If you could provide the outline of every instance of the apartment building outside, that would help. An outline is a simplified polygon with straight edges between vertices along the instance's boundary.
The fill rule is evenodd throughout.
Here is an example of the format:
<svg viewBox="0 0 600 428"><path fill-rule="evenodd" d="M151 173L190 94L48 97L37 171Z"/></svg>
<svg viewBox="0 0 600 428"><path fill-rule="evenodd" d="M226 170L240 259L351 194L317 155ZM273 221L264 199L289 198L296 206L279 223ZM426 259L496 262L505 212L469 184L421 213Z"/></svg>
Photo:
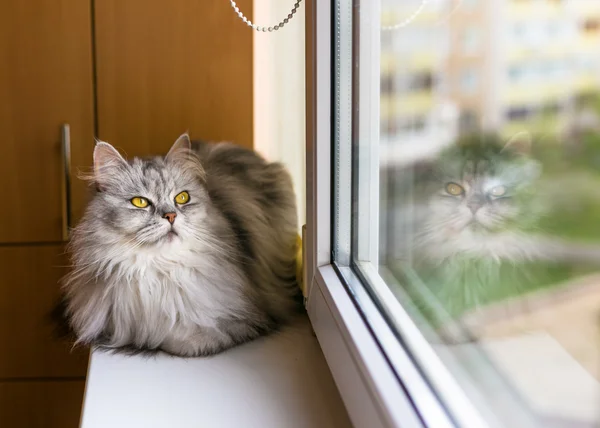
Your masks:
<svg viewBox="0 0 600 428"><path fill-rule="evenodd" d="M483 130L495 130L507 135L526 129L543 137L559 136L575 118L580 100L600 91L600 2L595 0L439 0L426 2L420 13L411 23L400 29L382 32L382 108L382 135L397 141L404 138L451 137L453 126L440 126L435 117L454 108L455 128L461 133ZM382 26L387 27L408 17L424 2L416 1L391 2L382 4Z"/></svg>

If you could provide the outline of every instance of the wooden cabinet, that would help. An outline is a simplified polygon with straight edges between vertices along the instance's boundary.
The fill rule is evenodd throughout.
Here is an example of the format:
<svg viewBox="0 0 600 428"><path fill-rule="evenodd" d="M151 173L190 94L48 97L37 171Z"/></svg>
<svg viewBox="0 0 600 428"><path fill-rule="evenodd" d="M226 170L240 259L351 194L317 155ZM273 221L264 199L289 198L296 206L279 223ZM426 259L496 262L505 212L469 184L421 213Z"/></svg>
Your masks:
<svg viewBox="0 0 600 428"><path fill-rule="evenodd" d="M75 428L79 426L81 404L85 385L85 380L54 381L43 381L21 382L0 381L0 426L7 428Z"/></svg>
<svg viewBox="0 0 600 428"><path fill-rule="evenodd" d="M73 161L77 163L89 160L93 146L93 105L90 3L78 0L30 0L2 0L0 4L0 134L2 151L0 158L0 197L3 203L0 213L0 243L55 242L63 239L64 192L63 185L64 176L61 143L61 123L71 124ZM76 183L74 201L79 209L83 204L82 186Z"/></svg>
<svg viewBox="0 0 600 428"><path fill-rule="evenodd" d="M2 0L0 6L0 192L3 208L0 212L0 375L0 426L15 428L76 428L78 424L87 364L87 350L71 351L68 345L54 339L49 314L59 295L58 279L66 272L67 262L62 241L65 233L67 208L64 154L61 142L61 126L66 123L70 126L71 155L73 164L89 164L94 142L94 119L91 14L91 3L78 0ZM85 202L85 186L75 181L71 187L71 217L80 215Z"/></svg>
<svg viewBox="0 0 600 428"><path fill-rule="evenodd" d="M193 137L211 140L228 140L252 148L253 113L253 69L252 60L253 32L239 19L226 1L182 0L171 2L160 0L103 0L95 2L98 127L99 137L123 149L129 156L154 154L165 152L180 134L188 130ZM246 14L252 11L252 1L241 0L236 3Z"/></svg>
<svg viewBox="0 0 600 428"><path fill-rule="evenodd" d="M53 338L52 324L48 318L53 305L59 298L59 279L68 269L63 245L0 247L0 341L2 348L0 355L0 379L18 379L52 377L78 377L86 375L87 353L83 348L70 353L69 345Z"/></svg>

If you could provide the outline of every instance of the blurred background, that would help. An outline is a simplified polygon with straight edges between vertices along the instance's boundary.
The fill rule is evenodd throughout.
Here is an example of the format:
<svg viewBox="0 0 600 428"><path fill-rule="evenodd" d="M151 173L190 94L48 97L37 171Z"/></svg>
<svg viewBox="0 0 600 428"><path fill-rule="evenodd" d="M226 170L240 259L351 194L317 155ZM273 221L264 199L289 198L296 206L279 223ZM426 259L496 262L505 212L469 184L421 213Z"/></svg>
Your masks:
<svg viewBox="0 0 600 428"><path fill-rule="evenodd" d="M88 189L77 178L78 172L90 170L95 137L109 142L130 157L164 154L179 135L188 130L192 138L218 141L227 140L258 151L269 159L285 162L293 176L301 215L299 227L304 221L304 7L286 27L273 34L256 33L242 22L227 1L185 0L170 2L151 0L56 0L7 0L0 2L0 195L5 206L0 215L0 427L78 427L88 356L87 350L72 350L53 338L47 316L59 295L58 279L67 271L69 262L64 250L70 227L78 222L88 198ZM239 9L260 25L274 25L289 13L288 3L238 0Z"/></svg>
<svg viewBox="0 0 600 428"><path fill-rule="evenodd" d="M554 261L533 267L524 260L512 261L510 268L528 278L521 281L496 279L485 297L457 309L451 294L442 299L432 291L442 283L427 284L427 272L418 272L415 260L400 260L409 245L406 209L417 201L417 164L436 159L446 149L472 136L494 135L505 141L523 130L532 136L531 157L543 167L537 192L547 201L549 209L535 226L535 235L596 251L600 242L600 3L596 0L383 0L381 17L380 112L380 259L388 284L405 307L414 309L411 313L445 360L477 403L490 407L508 425L512 410L524 404L542 426L587 427L598 426L600 415L600 272L598 265L588 266L584 260ZM470 338L462 346L433 333L442 324ZM487 394L488 404L481 404L481 393ZM463 278L465 290L470 286L467 276ZM474 277L487 275L480 269ZM503 396L504 386L511 392Z"/></svg>
<svg viewBox="0 0 600 428"><path fill-rule="evenodd" d="M483 129L498 131L507 137L525 128L552 143L559 140L564 144L581 145L586 131L600 131L599 109L600 61L600 8L594 0L437 0L429 2L410 24L399 29L392 27L418 11L421 0L398 1L386 0L383 4L381 54L381 130L382 144L398 144L431 145L417 141L452 141L459 135Z"/></svg>

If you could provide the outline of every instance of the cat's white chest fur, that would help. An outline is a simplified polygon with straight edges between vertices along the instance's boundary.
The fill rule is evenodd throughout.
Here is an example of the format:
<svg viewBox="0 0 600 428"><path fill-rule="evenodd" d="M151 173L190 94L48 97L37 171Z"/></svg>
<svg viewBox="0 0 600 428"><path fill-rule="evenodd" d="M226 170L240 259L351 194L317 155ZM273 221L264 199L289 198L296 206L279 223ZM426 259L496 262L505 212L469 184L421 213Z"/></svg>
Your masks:
<svg viewBox="0 0 600 428"><path fill-rule="evenodd" d="M178 329L190 329L198 327L216 328L217 320L245 311L243 305L244 300L240 298L242 282L239 275L234 272L223 272L212 256L197 252L181 244L175 244L156 249L146 249L130 254L124 254L118 266L119 280L110 285L114 308L113 315L121 319L115 319L113 325L117 331L119 325L138 325L136 332L115 331L115 336L121 336L122 342L130 341L133 333L136 342L146 342L152 338L158 338Z"/></svg>

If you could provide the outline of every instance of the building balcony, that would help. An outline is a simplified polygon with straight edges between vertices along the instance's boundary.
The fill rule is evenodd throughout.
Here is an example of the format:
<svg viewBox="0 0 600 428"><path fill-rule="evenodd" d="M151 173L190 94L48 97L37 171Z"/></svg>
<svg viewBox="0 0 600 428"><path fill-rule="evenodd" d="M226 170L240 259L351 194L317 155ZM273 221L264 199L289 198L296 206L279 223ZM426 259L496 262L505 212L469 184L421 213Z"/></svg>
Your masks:
<svg viewBox="0 0 600 428"><path fill-rule="evenodd" d="M526 130L535 135L558 135L565 126L565 120L563 116L559 114L555 114L551 115L537 115L531 118L519 120L506 121L501 130L501 135L507 139L521 131Z"/></svg>
<svg viewBox="0 0 600 428"><path fill-rule="evenodd" d="M389 27L400 24L413 16L419 9L421 7L419 3L415 3L410 5L395 5L393 9L383 10L381 14L381 27ZM433 24L439 21L442 17L442 12L425 7L422 11L415 16L411 23L426 24Z"/></svg>
<svg viewBox="0 0 600 428"><path fill-rule="evenodd" d="M504 94L503 101L505 105L526 105L537 104L556 100L572 94L574 85L573 81L563 79L559 86L556 82L547 80L537 84L533 83L510 84Z"/></svg>
<svg viewBox="0 0 600 428"><path fill-rule="evenodd" d="M600 86L600 73L588 72L580 75L575 78L574 86L577 92L584 92L592 90L597 90Z"/></svg>
<svg viewBox="0 0 600 428"><path fill-rule="evenodd" d="M507 16L509 20L526 20L531 22L533 20L546 20L559 18L565 13L565 7L562 2L545 2L523 1L514 1L514 0L509 3L507 10Z"/></svg>
<svg viewBox="0 0 600 428"><path fill-rule="evenodd" d="M382 52L380 65L381 69L381 74L384 75L400 73L421 72L436 69L439 62L439 55L433 54L429 52L416 52L406 55L400 55L396 53L386 52Z"/></svg>
<svg viewBox="0 0 600 428"><path fill-rule="evenodd" d="M399 95L382 95L380 102L380 115L382 120L388 120L397 117L410 117L427 115L434 108L434 99L433 92L422 90Z"/></svg>
<svg viewBox="0 0 600 428"><path fill-rule="evenodd" d="M568 58L574 50L578 50L579 44L572 42L564 41L560 43L551 43L540 46L531 46L531 47L515 44L508 51L508 62L512 64L530 61L534 58L536 59L549 60L559 60Z"/></svg>

